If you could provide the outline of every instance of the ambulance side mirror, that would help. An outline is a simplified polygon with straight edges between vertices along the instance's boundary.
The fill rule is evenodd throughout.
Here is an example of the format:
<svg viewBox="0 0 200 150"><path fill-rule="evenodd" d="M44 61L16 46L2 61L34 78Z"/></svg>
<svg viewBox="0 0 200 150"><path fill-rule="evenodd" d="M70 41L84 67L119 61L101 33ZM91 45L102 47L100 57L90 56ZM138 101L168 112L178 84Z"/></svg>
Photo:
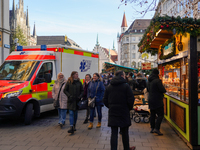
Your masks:
<svg viewBox="0 0 200 150"><path fill-rule="evenodd" d="M46 73L45 76L45 82L50 83L51 83L51 74L50 73Z"/></svg>

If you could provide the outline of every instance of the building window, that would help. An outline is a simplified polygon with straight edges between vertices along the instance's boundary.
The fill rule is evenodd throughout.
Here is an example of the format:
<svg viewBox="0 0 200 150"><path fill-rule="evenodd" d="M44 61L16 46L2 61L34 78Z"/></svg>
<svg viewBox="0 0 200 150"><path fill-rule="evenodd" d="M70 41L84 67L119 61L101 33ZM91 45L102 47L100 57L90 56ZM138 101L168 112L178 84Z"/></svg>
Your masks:
<svg viewBox="0 0 200 150"><path fill-rule="evenodd" d="M200 2L198 2L198 11L200 11Z"/></svg>
<svg viewBox="0 0 200 150"><path fill-rule="evenodd" d="M132 41L136 41L136 37L132 37Z"/></svg>
<svg viewBox="0 0 200 150"><path fill-rule="evenodd" d="M129 42L129 37L126 37L126 42Z"/></svg>
<svg viewBox="0 0 200 150"><path fill-rule="evenodd" d="M134 31L137 32L137 30Z"/></svg>
<svg viewBox="0 0 200 150"><path fill-rule="evenodd" d="M133 50L135 50L135 45L133 45Z"/></svg>
<svg viewBox="0 0 200 150"><path fill-rule="evenodd" d="M143 30L140 30L140 32L143 32Z"/></svg>
<svg viewBox="0 0 200 150"><path fill-rule="evenodd" d="M138 41L139 39L139 42L142 38L143 37L139 37Z"/></svg>
<svg viewBox="0 0 200 150"><path fill-rule="evenodd" d="M136 55L135 53L132 53L132 59L135 59Z"/></svg>
<svg viewBox="0 0 200 150"><path fill-rule="evenodd" d="M125 54L125 59L127 59L127 54Z"/></svg>
<svg viewBox="0 0 200 150"><path fill-rule="evenodd" d="M127 67L127 62L125 62L124 65L125 66Z"/></svg>

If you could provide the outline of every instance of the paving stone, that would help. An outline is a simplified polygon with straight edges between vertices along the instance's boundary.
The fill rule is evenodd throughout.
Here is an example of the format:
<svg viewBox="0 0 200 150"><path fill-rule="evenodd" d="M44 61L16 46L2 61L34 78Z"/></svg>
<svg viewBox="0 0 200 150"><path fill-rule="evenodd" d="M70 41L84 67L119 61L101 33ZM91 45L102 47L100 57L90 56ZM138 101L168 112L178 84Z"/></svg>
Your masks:
<svg viewBox="0 0 200 150"><path fill-rule="evenodd" d="M58 124L58 116L54 114L45 116L41 117L43 118L34 119L32 124L28 126L24 126L21 122L16 122L16 126L9 125L9 123L5 124L4 120L0 125L0 150L61 150L110 150L110 146L111 128L107 126L108 117L107 116L108 108L103 107L102 127L97 129L96 126L97 122L97 118L95 118L94 123L94 128L91 130L86 129L89 124L82 124L85 118L86 110L78 111L78 118L76 127L77 131L72 135L67 133L69 126L69 115L67 114L66 124L61 130ZM150 125L144 122L136 123L132 120L132 124L129 129L129 140L130 146L136 146L136 150L190 150L187 146L165 121L163 121L161 127L161 131L165 135L161 136L154 134L149 133L150 129ZM122 136L118 133L118 150L123 150ZM173 142L176 141L176 143Z"/></svg>
<svg viewBox="0 0 200 150"><path fill-rule="evenodd" d="M0 145L0 150L10 150L14 148L16 146L8 145Z"/></svg>

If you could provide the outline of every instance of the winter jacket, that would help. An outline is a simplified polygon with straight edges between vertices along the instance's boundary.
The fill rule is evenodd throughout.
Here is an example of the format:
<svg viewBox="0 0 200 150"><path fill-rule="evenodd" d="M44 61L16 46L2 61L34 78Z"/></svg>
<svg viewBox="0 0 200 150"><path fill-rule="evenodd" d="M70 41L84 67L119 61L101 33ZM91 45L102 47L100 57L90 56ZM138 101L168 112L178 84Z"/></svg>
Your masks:
<svg viewBox="0 0 200 150"><path fill-rule="evenodd" d="M137 90L143 91L147 86L146 83L146 79L143 77L136 77L136 81L137 81L139 85L138 84Z"/></svg>
<svg viewBox="0 0 200 150"><path fill-rule="evenodd" d="M95 96L95 92L96 94L95 105L98 106L102 106L104 105L102 100L104 95L105 88L102 81L98 80L94 81L92 80L88 88L88 98L91 97L89 98L94 98ZM98 85L97 94L96 92L97 84ZM99 82L99 86L98 84Z"/></svg>
<svg viewBox="0 0 200 150"><path fill-rule="evenodd" d="M164 94L166 91L163 85L161 80L160 80L158 75L154 74L151 74L148 80L148 85L147 90L149 93L148 99L149 109L156 109L161 107L164 106L163 101Z"/></svg>
<svg viewBox="0 0 200 150"><path fill-rule="evenodd" d="M108 117L108 126L125 127L127 127L131 125L130 114L130 110L134 109L133 108L134 101L135 99L132 91L129 85L127 84L125 79L121 77L115 77L111 80L111 84L106 88L103 100L105 106L109 108Z"/></svg>
<svg viewBox="0 0 200 150"><path fill-rule="evenodd" d="M91 80L87 85L85 81L83 84L83 90L84 88L83 99L86 100L87 98L88 90L89 84L90 86Z"/></svg>
<svg viewBox="0 0 200 150"><path fill-rule="evenodd" d="M73 83L70 83L68 80L67 82L64 89L64 93L68 96L67 107L67 109L72 110L77 110L78 108L78 106L77 105L81 98L83 94L83 87L81 82L79 81L81 80L73 80Z"/></svg>
<svg viewBox="0 0 200 150"><path fill-rule="evenodd" d="M139 85L136 80L130 77L128 79L128 83L132 90L135 90L138 86Z"/></svg>
<svg viewBox="0 0 200 150"><path fill-rule="evenodd" d="M53 99L56 100L58 99L58 95L61 85L63 84L62 88L60 92L59 101L59 108L63 109L67 109L67 102L68 98L63 91L66 83L66 81L65 81L60 84L58 81L59 80L55 80L53 87L52 94Z"/></svg>

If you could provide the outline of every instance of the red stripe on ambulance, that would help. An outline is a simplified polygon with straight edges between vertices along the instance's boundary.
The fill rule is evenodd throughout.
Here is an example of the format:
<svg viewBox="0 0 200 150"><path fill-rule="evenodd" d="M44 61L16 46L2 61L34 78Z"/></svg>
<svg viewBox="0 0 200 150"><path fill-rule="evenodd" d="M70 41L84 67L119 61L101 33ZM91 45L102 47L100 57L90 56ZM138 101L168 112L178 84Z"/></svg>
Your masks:
<svg viewBox="0 0 200 150"><path fill-rule="evenodd" d="M55 60L55 56L47 55L11 55L7 57L6 60L48 60L50 59L53 60L51 59Z"/></svg>

